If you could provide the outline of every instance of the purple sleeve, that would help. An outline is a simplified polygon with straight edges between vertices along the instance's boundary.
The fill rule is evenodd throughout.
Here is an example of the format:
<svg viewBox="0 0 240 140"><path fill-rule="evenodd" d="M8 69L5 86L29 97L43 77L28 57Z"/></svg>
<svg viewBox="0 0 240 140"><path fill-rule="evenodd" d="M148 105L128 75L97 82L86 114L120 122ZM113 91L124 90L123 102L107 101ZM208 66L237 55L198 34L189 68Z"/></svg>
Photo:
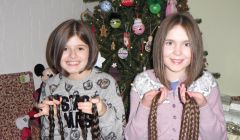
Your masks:
<svg viewBox="0 0 240 140"><path fill-rule="evenodd" d="M225 122L223 110L220 98L218 85L217 87L212 88L212 90L209 96L206 97L208 103L204 107L200 108L200 135L203 140L227 140L226 124Z"/></svg>
<svg viewBox="0 0 240 140"><path fill-rule="evenodd" d="M130 112L129 119L127 125L125 129L125 136L126 140L143 139L148 139L148 129L147 131L148 125L148 115L151 109L144 106L141 104L141 100L138 94L132 89L130 95L131 96L130 103Z"/></svg>

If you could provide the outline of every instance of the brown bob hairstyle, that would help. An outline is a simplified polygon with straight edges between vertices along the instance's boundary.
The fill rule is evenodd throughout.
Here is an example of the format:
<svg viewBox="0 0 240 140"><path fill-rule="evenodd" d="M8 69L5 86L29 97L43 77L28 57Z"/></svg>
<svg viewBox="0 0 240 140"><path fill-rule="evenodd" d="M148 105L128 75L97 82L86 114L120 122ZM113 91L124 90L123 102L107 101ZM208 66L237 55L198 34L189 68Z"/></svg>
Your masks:
<svg viewBox="0 0 240 140"><path fill-rule="evenodd" d="M88 62L85 68L87 70L88 70L94 67L94 65L96 62L99 50L95 37L96 36L92 33L91 29L88 24L83 22L83 21L72 19L65 21L55 28L51 34L48 40L46 51L46 56L47 62L49 66L53 71L55 73L61 73L66 76L70 75L66 71L61 68L60 63L65 46L70 38L76 35L77 36L86 44L89 46L89 55Z"/></svg>
<svg viewBox="0 0 240 140"><path fill-rule="evenodd" d="M196 22L192 16L187 12L184 12L180 13L176 13L168 16L161 22L160 26L157 31L154 39L153 48L153 64L156 77L159 78L160 82L165 86L170 89L170 83L167 79L165 70L166 68L164 64L163 57L163 47L165 40L166 37L168 33L174 26L178 25L182 26L185 30L188 36L189 40L191 44L191 50L192 56L190 65L187 67L186 72L187 77L186 77L185 81L182 81L186 84L186 88L187 87L200 76L202 75L204 63L203 62L203 51L204 53L202 38L200 30Z"/></svg>

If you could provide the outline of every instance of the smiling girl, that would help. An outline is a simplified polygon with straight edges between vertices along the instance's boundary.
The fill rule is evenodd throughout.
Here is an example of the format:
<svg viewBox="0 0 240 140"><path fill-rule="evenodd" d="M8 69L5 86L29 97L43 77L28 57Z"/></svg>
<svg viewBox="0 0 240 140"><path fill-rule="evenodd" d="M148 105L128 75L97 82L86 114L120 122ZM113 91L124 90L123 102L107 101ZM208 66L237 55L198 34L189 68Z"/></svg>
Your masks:
<svg viewBox="0 0 240 140"><path fill-rule="evenodd" d="M203 47L201 33L197 24L193 18L189 13L177 13L167 16L161 23L155 36L153 47L153 61L154 69L145 71L137 75L133 83L130 102L130 114L128 123L125 130L125 136L127 140L153 140L151 135L154 134L154 139L163 140L176 140L181 139L184 134L181 135L183 110L185 104L188 96L195 101L200 112L198 124L192 127L197 130L196 135L198 140L226 140L226 129L222 106L220 99L219 88L217 82L209 72L203 70ZM157 114L155 118L150 114L152 101L155 96L158 95L159 99L157 103ZM149 131L153 125L157 132L157 135ZM149 123L149 118L158 119L154 124ZM183 116L188 119L191 116ZM194 140L190 138L186 138L186 140ZM187 129L187 133L192 130Z"/></svg>
<svg viewBox="0 0 240 140"><path fill-rule="evenodd" d="M87 24L77 20L71 19L60 24L51 34L48 41L46 52L46 56L49 67L57 74L45 82L42 91L39 104L40 112L34 116L37 117L41 116L42 128L41 135L42 139L60 139L73 140L86 139L90 140L95 139L115 139L119 140L123 139L123 126L125 119L124 109L121 97L115 80L110 75L100 71L98 69L94 68L99 50L94 36ZM59 100L56 99L50 100L50 97L55 95L61 96ZM53 113L51 113L55 116L51 116L49 112L51 106L54 106ZM89 128L92 127L99 128L97 132L93 132L93 128ZM92 126L93 122L97 124L97 126ZM57 112L57 106L60 106L59 110ZM96 106L97 112L93 111ZM92 119L95 117L100 121ZM86 99L84 103L83 97ZM84 124L84 128L82 128L82 124ZM96 138L92 138L94 134Z"/></svg>

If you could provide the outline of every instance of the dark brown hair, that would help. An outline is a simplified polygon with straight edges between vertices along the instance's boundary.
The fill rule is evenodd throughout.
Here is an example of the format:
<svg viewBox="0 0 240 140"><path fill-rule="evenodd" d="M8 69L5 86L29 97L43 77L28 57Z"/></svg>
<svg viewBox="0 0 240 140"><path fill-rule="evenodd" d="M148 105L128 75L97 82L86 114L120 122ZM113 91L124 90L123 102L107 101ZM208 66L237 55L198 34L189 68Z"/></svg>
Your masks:
<svg viewBox="0 0 240 140"><path fill-rule="evenodd" d="M150 111L148 121L148 126L149 130L148 133L149 131L148 136L148 140L157 140L158 136L157 135L157 113L158 101L161 95L161 93L158 93L152 100Z"/></svg>
<svg viewBox="0 0 240 140"><path fill-rule="evenodd" d="M179 140L198 140L199 134L199 128L200 112L199 107L194 98L189 97L188 93L186 93L186 102L183 106L183 111L182 116L181 127L180 131Z"/></svg>
<svg viewBox="0 0 240 140"><path fill-rule="evenodd" d="M189 97L188 93L186 93L186 102L187 103L183 104L183 111L182 116L181 127L179 136L179 140L198 140L199 134L199 120L200 114L199 107L195 100L193 98ZM148 139L151 140L156 140L158 139L157 130L157 113L158 101L161 95L161 93L158 93L153 99L151 105L148 121Z"/></svg>
<svg viewBox="0 0 240 140"><path fill-rule="evenodd" d="M91 29L88 24L83 22L83 21L72 19L65 21L62 23L56 28L54 30L50 35L49 39L48 40L46 51L46 56L47 62L49 66L53 71L55 73L61 73L66 76L70 75L67 72L61 68L60 63L63 52L64 49L66 44L70 38L76 35L77 36L86 44L89 46L89 55L88 62L85 68L87 70L92 69L95 63L96 63L97 57L99 50L95 37L96 36L92 33Z"/></svg>
<svg viewBox="0 0 240 140"><path fill-rule="evenodd" d="M53 105L49 105L49 117L48 115L49 123L49 140L54 140L54 131L55 125L54 120L55 122L54 115L54 107ZM58 122L60 129L61 140L64 140L64 134L63 125L60 113L60 105L56 105L57 110L57 114ZM56 95L52 95L48 96L49 100L52 101L54 100L52 99L55 99L59 101L60 99L60 97L57 93Z"/></svg>
<svg viewBox="0 0 240 140"><path fill-rule="evenodd" d="M178 25L182 26L185 30L188 36L189 40L191 44L191 51L192 55L191 62L187 69L186 73L187 77L185 81L183 81L186 85L187 87L202 74L203 68L203 46L201 33L199 28L196 22L190 14L186 12L182 12L184 13L177 13L170 15L163 20L160 25L160 26L157 31L154 39L153 50L153 64L156 77L159 78L160 82L169 89L170 89L170 84L166 76L165 67L163 59L163 47L165 39L168 33L174 26Z"/></svg>
<svg viewBox="0 0 240 140"><path fill-rule="evenodd" d="M91 123L91 128L92 140L100 140L101 138L100 128L99 125L99 121L97 107L95 103L94 102L92 106L92 110L93 114L92 115L86 114L81 112L79 124L82 132L82 136L84 140L88 139L87 138L87 128L86 123L87 125L86 118L87 117L91 119L90 125ZM54 140L54 131L55 125L54 120L55 122L54 115L54 106L52 105L50 105L48 120L49 118L49 140ZM61 140L64 140L64 130L62 120L60 113L60 105L57 105L57 115L58 123L60 127L60 130ZM48 97L51 102L53 99L60 100L60 96L57 94L55 95L51 95Z"/></svg>

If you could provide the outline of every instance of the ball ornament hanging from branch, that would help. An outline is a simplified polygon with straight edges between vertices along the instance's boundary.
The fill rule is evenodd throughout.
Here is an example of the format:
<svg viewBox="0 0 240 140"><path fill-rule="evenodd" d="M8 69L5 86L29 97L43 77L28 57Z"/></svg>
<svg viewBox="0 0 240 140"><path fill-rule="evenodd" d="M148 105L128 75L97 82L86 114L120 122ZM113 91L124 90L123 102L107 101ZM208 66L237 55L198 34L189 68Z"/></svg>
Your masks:
<svg viewBox="0 0 240 140"><path fill-rule="evenodd" d="M133 6L134 2L134 0L122 0L121 3L122 6L128 7Z"/></svg>
<svg viewBox="0 0 240 140"><path fill-rule="evenodd" d="M158 14L160 12L161 8L160 4L158 3L154 3L156 4L150 4L149 8L150 12L154 14Z"/></svg>
<svg viewBox="0 0 240 140"><path fill-rule="evenodd" d="M121 24L121 17L117 12L116 14L115 12L111 14L110 17L110 23L111 27L117 29L115 28L120 28Z"/></svg>
<svg viewBox="0 0 240 140"><path fill-rule="evenodd" d="M126 59L128 56L128 50L127 49L122 47L122 49L121 47L118 51L118 57L122 59Z"/></svg>
<svg viewBox="0 0 240 140"><path fill-rule="evenodd" d="M143 24L141 19L140 18L136 18L134 21L134 23L132 27L132 29L134 33L134 34L139 35L143 34L145 30L145 28L144 24Z"/></svg>
<svg viewBox="0 0 240 140"><path fill-rule="evenodd" d="M104 12L110 12L110 11L112 8L112 3L106 0L99 3L99 5L100 9Z"/></svg>

